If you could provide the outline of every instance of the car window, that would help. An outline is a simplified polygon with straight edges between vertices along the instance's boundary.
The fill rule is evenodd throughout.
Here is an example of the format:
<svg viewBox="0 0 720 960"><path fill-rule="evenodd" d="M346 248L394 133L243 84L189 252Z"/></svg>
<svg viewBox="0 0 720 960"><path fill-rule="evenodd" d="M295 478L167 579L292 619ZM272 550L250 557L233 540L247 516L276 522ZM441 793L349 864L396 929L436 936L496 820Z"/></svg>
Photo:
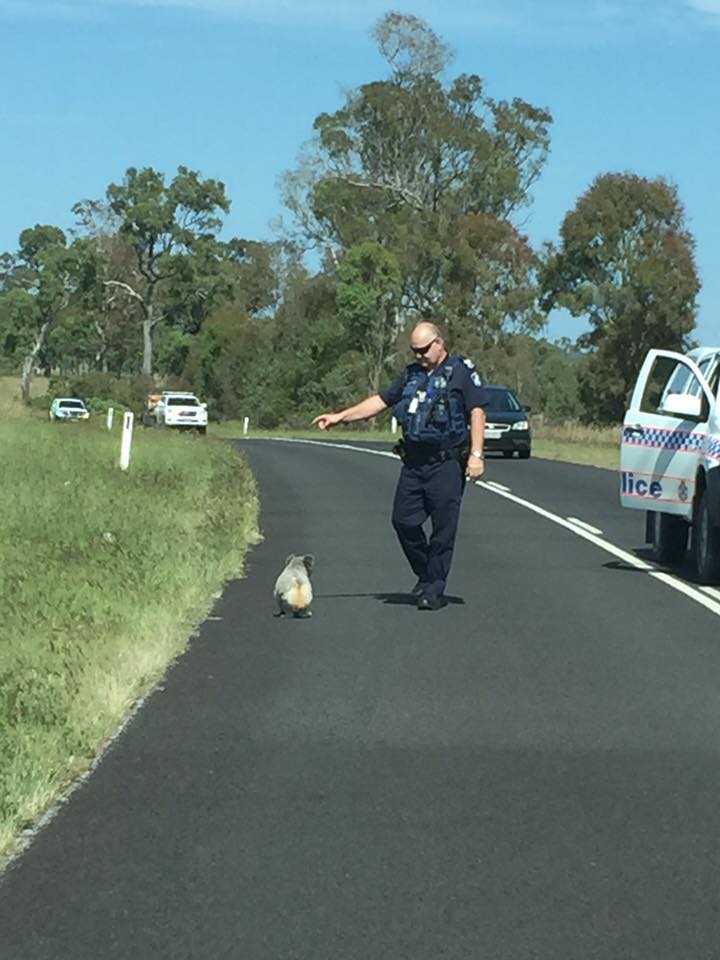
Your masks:
<svg viewBox="0 0 720 960"><path fill-rule="evenodd" d="M521 410L521 407L514 395L510 390L501 390L493 388L488 390L489 400L486 410L492 412L513 412Z"/></svg>
<svg viewBox="0 0 720 960"><path fill-rule="evenodd" d="M650 413L662 413L666 397L670 394L685 394L701 397L703 401L703 417L707 416L707 402L700 382L696 376L686 364L672 357L658 356L655 361L646 382L640 405L642 411Z"/></svg>
<svg viewBox="0 0 720 960"><path fill-rule="evenodd" d="M720 355L714 354L702 360L698 365L709 385L713 393L717 395L718 391L718 383L720 379Z"/></svg>
<svg viewBox="0 0 720 960"><path fill-rule="evenodd" d="M198 400L194 397L169 397L165 399L168 406L198 406Z"/></svg>
<svg viewBox="0 0 720 960"><path fill-rule="evenodd" d="M58 404L62 408L77 409L84 410L85 406L83 402L78 400L63 400Z"/></svg>

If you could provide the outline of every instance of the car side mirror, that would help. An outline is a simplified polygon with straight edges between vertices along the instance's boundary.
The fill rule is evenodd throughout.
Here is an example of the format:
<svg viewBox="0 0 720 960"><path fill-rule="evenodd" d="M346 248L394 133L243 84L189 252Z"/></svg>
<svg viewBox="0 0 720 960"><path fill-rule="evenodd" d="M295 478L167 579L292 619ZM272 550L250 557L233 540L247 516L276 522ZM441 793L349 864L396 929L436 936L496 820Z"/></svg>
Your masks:
<svg viewBox="0 0 720 960"><path fill-rule="evenodd" d="M531 412L532 408L530 405L525 404L522 408L525 412Z"/></svg>
<svg viewBox="0 0 720 960"><path fill-rule="evenodd" d="M702 403L701 398L690 394L670 393L665 398L660 408L659 413L668 414L687 419L700 419L702 410Z"/></svg>
<svg viewBox="0 0 720 960"><path fill-rule="evenodd" d="M207 402L203 402L199 405L204 409L207 409Z"/></svg>

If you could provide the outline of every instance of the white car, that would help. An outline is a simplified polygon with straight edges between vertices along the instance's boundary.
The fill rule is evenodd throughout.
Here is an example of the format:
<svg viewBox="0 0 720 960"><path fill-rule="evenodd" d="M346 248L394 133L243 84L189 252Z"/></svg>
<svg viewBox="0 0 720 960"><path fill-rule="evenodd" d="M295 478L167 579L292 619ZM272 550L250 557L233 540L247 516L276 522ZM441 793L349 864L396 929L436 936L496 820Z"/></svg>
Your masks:
<svg viewBox="0 0 720 960"><path fill-rule="evenodd" d="M206 433L208 420L207 403L201 403L194 394L186 392L163 391L159 402L153 407L153 413L157 425L179 428L194 429L201 433Z"/></svg>
<svg viewBox="0 0 720 960"><path fill-rule="evenodd" d="M88 420L90 415L85 403L80 398L54 398L49 411L49 418L51 422L69 422L81 420Z"/></svg>
<svg viewBox="0 0 720 960"><path fill-rule="evenodd" d="M682 558L688 546L688 533L692 530L692 550L699 579L704 583L720 582L720 347L699 347L685 355L663 350L653 350L647 355L635 385L629 408L624 417L621 451L620 497L623 507L646 510L646 541L652 544L654 558L661 563L670 563Z"/></svg>

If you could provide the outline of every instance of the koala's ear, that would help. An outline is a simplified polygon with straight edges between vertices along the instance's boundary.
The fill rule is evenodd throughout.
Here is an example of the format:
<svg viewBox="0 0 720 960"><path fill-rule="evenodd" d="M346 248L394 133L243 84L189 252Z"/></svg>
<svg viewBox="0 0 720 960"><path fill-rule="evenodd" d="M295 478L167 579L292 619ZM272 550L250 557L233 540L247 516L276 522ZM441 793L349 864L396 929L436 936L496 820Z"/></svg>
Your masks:
<svg viewBox="0 0 720 960"><path fill-rule="evenodd" d="M314 566L315 559L313 555L308 554L303 557L303 561L308 573L311 573Z"/></svg>
<svg viewBox="0 0 720 960"><path fill-rule="evenodd" d="M295 555L293 554L289 554L291 555L288 555L285 561L285 566L286 566L290 565L293 560L295 559Z"/></svg>

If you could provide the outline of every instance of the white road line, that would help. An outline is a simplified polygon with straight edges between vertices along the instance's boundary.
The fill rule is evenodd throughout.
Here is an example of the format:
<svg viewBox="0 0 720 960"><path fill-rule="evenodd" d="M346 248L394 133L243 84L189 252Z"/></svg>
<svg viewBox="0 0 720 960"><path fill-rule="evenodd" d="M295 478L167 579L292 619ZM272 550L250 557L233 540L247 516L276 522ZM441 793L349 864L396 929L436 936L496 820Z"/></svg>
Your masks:
<svg viewBox="0 0 720 960"><path fill-rule="evenodd" d="M511 488L498 483L494 481L485 481L487 486L500 491L506 492L510 492ZM479 485L480 485L480 481L474 481Z"/></svg>
<svg viewBox="0 0 720 960"><path fill-rule="evenodd" d="M495 490L480 480L479 485L484 486L491 491L533 511L553 522L570 530L577 535L637 569L645 571L667 586L681 593L720 617L720 601L713 599L697 588L672 575L658 570L651 565L611 543L563 518L514 495Z"/></svg>
<svg viewBox="0 0 720 960"><path fill-rule="evenodd" d="M380 456L387 457L394 459L400 459L397 455L388 451L381 451L358 447L349 444L320 440L316 440L297 438L273 437L266 437L258 436L251 438L244 437L239 439L272 440L277 442L307 444L316 446L350 450L363 453Z"/></svg>
<svg viewBox="0 0 720 960"><path fill-rule="evenodd" d="M598 536L602 536L603 532L602 530L591 525L577 518L573 517L567 517L567 520L585 530Z"/></svg>
<svg viewBox="0 0 720 960"><path fill-rule="evenodd" d="M711 599L702 592L702 588L699 589L671 575L661 571L653 570L650 575L660 581L691 598L720 617L720 601Z"/></svg>
<svg viewBox="0 0 720 960"><path fill-rule="evenodd" d="M695 587L674 576L658 570L652 565L604 539L586 524L579 525L578 520L566 519L514 494L491 481L477 480L476 485L523 507L568 530L632 567L649 573L658 581L693 600L716 615L720 616L720 591L714 591L711 587L703 588ZM289 438L267 438L288 442L305 443L351 450L358 452L389 457L396 459L396 455L385 451L376 451L351 445Z"/></svg>
<svg viewBox="0 0 720 960"><path fill-rule="evenodd" d="M701 586L700 589L708 595L720 601L720 589L715 588L710 586Z"/></svg>
<svg viewBox="0 0 720 960"><path fill-rule="evenodd" d="M650 564L594 534L579 527L564 518L549 511L529 501L523 499L511 493L507 493L490 487L483 481L478 481L478 485L483 487L498 495L518 504L571 531L576 535L592 543L626 563L638 569L648 571L654 569Z"/></svg>

